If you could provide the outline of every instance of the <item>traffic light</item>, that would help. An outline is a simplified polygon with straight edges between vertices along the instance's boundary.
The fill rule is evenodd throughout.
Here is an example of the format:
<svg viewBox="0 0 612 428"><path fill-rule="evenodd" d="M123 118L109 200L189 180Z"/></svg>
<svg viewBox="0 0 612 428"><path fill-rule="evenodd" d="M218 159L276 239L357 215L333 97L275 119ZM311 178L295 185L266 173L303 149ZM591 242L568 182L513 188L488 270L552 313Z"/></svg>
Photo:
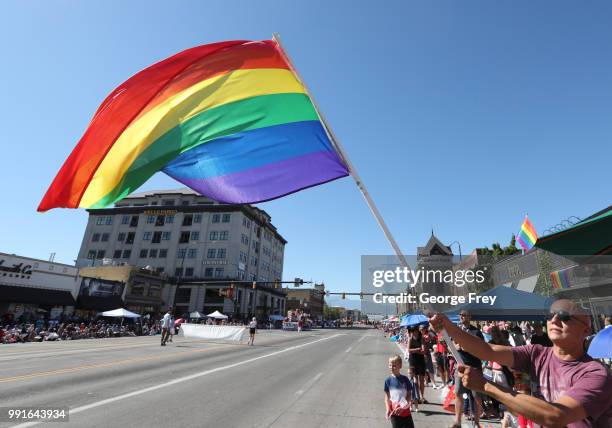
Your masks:
<svg viewBox="0 0 612 428"><path fill-rule="evenodd" d="M363 292L360 292L360 299L363 300L364 294L363 296Z"/></svg>
<svg viewBox="0 0 612 428"><path fill-rule="evenodd" d="M342 293L341 297L342 299L346 299L346 293Z"/></svg>
<svg viewBox="0 0 612 428"><path fill-rule="evenodd" d="M295 277L297 278L294 279L294 283L295 287L298 287L304 283L303 279Z"/></svg>
<svg viewBox="0 0 612 428"><path fill-rule="evenodd" d="M279 288L280 286L280 280L276 279L275 282L275 288Z"/></svg>

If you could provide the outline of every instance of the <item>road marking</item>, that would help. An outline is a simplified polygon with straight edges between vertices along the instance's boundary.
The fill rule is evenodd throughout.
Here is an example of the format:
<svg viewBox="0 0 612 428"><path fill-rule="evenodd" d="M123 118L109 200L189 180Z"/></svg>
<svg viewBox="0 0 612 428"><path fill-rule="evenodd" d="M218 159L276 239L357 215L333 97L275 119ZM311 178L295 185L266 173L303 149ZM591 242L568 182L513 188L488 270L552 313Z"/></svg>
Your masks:
<svg viewBox="0 0 612 428"><path fill-rule="evenodd" d="M345 352L348 353L352 350L352 346L348 348Z"/></svg>
<svg viewBox="0 0 612 428"><path fill-rule="evenodd" d="M57 356L73 354L96 352L102 350L122 350L124 349L158 345L158 341L144 344L125 345L117 346L103 346L86 349L64 350L58 350L56 351L52 350L30 351L25 353L11 352L11 356L6 354L0 357L0 361L10 360L18 358L38 357Z"/></svg>
<svg viewBox="0 0 612 428"><path fill-rule="evenodd" d="M297 345L257 357L249 359L236 363L219 367L169 381L150 387L113 397L69 410L70 415L78 414L87 410L143 394L184 382L218 372L226 370L262 359L277 355L336 337L344 334L337 334L303 344ZM30 422L13 426L12 428L24 428L34 426L44 422L38 421L36 422Z"/></svg>
<svg viewBox="0 0 612 428"><path fill-rule="evenodd" d="M303 389L301 389L295 392L295 395L302 395L304 392L309 390L323 374L324 373L318 373L314 378L310 380L304 385Z"/></svg>
<svg viewBox="0 0 612 428"><path fill-rule="evenodd" d="M363 341L367 336L365 335L361 337L358 341L359 342Z"/></svg>
<svg viewBox="0 0 612 428"><path fill-rule="evenodd" d="M114 361L105 363L94 364L50 371L33 373L25 375L4 378L0 378L0 383L13 382L13 381L28 380L33 378L50 376L76 372L87 370L139 362L150 361L182 355L205 352L221 348L222 346L217 347L202 349L181 352L177 352L170 354L164 354L146 357L139 357L123 360Z"/></svg>

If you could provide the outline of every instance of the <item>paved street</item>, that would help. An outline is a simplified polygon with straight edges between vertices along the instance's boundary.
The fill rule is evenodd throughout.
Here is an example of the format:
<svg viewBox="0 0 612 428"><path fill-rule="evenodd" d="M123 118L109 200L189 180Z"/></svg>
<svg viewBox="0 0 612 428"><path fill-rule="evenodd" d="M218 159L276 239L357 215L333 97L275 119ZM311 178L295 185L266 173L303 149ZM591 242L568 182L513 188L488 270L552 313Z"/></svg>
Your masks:
<svg viewBox="0 0 612 428"><path fill-rule="evenodd" d="M382 383L387 373L387 358L399 349L374 329L338 330L303 332L261 331L254 346L207 342L175 336L173 344L163 348L159 346L159 337L145 337L20 344L0 347L0 406L70 406L70 423L61 426L88 427L128 426L133 427L167 426L280 427L389 427L390 423L384 419ZM416 427L448 426L452 421L451 416L436 404L423 406L414 418ZM437 398L428 387L430 401ZM0 428L17 424L0 423Z"/></svg>

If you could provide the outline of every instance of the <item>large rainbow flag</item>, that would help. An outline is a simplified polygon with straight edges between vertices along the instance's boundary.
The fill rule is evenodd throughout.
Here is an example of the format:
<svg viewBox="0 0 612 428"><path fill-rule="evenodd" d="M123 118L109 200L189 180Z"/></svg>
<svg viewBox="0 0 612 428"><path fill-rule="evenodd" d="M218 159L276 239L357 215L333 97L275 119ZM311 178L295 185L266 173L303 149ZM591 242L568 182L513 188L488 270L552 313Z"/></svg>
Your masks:
<svg viewBox="0 0 612 428"><path fill-rule="evenodd" d="M516 239L525 251L529 251L535 244L537 240L538 236L536 231L529 219L526 215L521 227L520 231Z"/></svg>
<svg viewBox="0 0 612 428"><path fill-rule="evenodd" d="M115 89L102 103L81 139L61 168L38 207L39 212L58 207L100 208L114 203L134 191L159 170L204 195L223 203L255 203L276 198L348 175L348 168L335 150L304 87L297 77L276 41L261 41L231 41L205 45L186 50L142 70Z"/></svg>

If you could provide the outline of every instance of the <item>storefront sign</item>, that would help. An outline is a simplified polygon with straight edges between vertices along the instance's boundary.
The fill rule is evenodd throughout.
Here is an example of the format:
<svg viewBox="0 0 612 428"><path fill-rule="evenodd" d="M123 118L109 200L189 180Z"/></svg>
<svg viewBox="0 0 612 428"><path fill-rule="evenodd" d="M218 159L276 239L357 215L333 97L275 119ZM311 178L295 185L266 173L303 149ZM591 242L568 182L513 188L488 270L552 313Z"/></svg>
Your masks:
<svg viewBox="0 0 612 428"><path fill-rule="evenodd" d="M5 260L3 259L1 260L0 261L0 271L4 272L8 272L27 275L31 275L32 273L32 266L28 264L29 265L24 265L24 263L14 264L10 267L4 265Z"/></svg>

